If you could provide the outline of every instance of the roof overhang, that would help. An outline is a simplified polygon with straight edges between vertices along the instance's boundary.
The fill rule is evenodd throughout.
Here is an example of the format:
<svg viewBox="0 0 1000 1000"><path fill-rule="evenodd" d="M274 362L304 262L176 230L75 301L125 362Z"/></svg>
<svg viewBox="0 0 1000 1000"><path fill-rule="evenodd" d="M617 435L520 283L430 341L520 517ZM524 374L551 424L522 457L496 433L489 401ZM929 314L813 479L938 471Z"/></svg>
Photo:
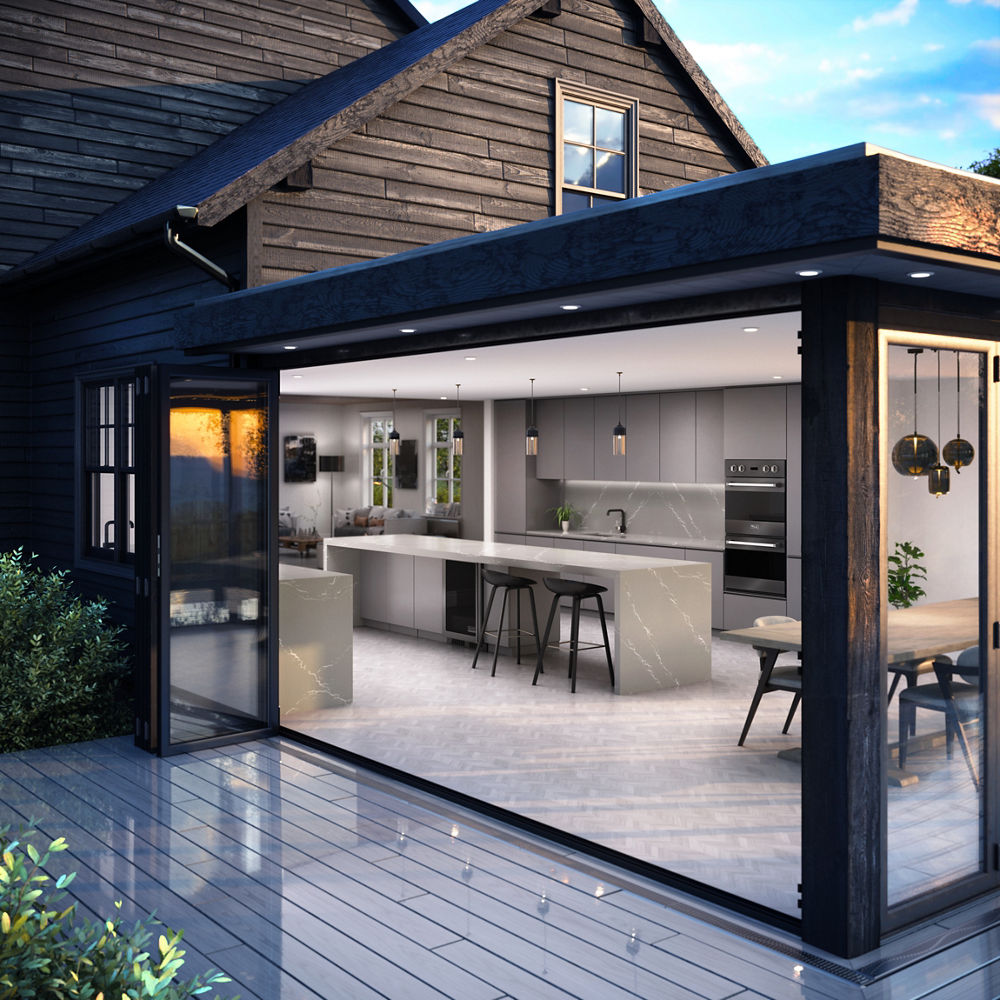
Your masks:
<svg viewBox="0 0 1000 1000"><path fill-rule="evenodd" d="M797 308L803 269L821 271L823 278L852 275L997 300L1000 318L1000 181L908 158L864 143L812 157L738 173L579 214L552 218L496 232L460 238L375 261L342 267L200 302L177 315L178 344L192 353L274 354L274 365L287 365L284 344L297 344L296 366L307 359L332 361L350 345L366 345L375 357L381 345L409 343L414 351L475 340L558 336L577 331L678 322L700 315ZM913 271L933 271L929 279L911 279ZM562 305L580 306L568 316Z"/></svg>

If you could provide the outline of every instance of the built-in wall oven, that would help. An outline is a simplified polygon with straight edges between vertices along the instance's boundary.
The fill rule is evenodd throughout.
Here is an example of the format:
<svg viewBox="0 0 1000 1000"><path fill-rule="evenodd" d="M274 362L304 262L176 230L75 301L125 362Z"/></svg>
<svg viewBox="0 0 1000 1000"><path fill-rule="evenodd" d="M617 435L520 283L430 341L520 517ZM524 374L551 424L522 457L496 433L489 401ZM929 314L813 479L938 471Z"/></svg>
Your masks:
<svg viewBox="0 0 1000 1000"><path fill-rule="evenodd" d="M725 592L781 598L786 597L786 517L785 460L769 460L726 459L724 468L725 508L724 588Z"/></svg>

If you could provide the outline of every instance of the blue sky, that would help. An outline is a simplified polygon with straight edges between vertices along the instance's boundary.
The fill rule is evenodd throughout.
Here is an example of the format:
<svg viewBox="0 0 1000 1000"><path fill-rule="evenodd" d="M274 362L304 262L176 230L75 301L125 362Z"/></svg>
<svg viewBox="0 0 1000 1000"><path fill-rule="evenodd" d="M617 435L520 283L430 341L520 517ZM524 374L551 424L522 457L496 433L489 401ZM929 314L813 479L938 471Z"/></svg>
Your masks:
<svg viewBox="0 0 1000 1000"><path fill-rule="evenodd" d="M864 141L944 164L965 167L1000 145L1000 0L656 0L657 6L772 163ZM423 14L432 20L464 4L459 0L414 0Z"/></svg>

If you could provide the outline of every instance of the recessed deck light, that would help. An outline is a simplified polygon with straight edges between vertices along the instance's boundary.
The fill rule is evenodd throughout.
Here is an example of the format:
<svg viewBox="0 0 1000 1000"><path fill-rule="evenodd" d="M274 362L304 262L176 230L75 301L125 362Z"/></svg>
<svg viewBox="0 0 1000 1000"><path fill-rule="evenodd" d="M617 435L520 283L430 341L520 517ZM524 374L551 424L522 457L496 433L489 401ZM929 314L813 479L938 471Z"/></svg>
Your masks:
<svg viewBox="0 0 1000 1000"><path fill-rule="evenodd" d="M405 334L409 334L417 332L415 328L405 327L407 328L400 328L399 332Z"/></svg>
<svg viewBox="0 0 1000 1000"><path fill-rule="evenodd" d="M744 333L754 333L759 332L759 327L753 326L748 326L743 328L742 328Z"/></svg>
<svg viewBox="0 0 1000 1000"><path fill-rule="evenodd" d="M909 272L907 276L912 279L925 279L933 276L934 272L928 271L916 271L912 272Z"/></svg>
<svg viewBox="0 0 1000 1000"><path fill-rule="evenodd" d="M580 306L576 304L563 304L560 308L565 311L574 311L579 310Z"/></svg>
<svg viewBox="0 0 1000 1000"><path fill-rule="evenodd" d="M795 272L799 277L814 277L823 273L820 269L802 269Z"/></svg>
<svg viewBox="0 0 1000 1000"><path fill-rule="evenodd" d="M297 345L284 345L284 350L289 351L293 351L297 349Z"/></svg>

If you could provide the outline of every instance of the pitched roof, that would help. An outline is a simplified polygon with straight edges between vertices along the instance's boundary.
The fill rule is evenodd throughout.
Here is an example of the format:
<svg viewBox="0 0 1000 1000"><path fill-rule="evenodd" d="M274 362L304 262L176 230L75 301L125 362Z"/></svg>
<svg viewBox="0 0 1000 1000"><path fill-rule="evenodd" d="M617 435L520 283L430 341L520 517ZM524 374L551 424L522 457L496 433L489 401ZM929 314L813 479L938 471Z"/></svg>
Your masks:
<svg viewBox="0 0 1000 1000"><path fill-rule="evenodd" d="M7 275L11 277L35 272L163 222L177 205L198 206L198 225L211 226L224 219L342 137L353 132L479 46L537 10L540 0L479 0L433 23L427 23L393 42L310 83L58 241ZM752 166L768 162L650 0L634 1L741 147Z"/></svg>

